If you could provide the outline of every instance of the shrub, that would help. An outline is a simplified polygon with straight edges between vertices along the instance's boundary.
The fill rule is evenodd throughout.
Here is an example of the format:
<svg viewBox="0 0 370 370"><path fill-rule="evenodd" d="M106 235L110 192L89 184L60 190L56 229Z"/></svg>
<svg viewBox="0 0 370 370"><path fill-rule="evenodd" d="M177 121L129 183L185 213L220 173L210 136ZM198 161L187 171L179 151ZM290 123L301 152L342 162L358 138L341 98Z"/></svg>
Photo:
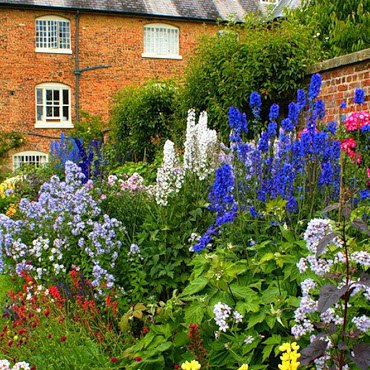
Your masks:
<svg viewBox="0 0 370 370"><path fill-rule="evenodd" d="M127 87L116 95L112 112L111 122L112 128L112 139L116 147L117 159L121 162L128 160L140 161L141 160L153 161L156 153L157 149L164 139L170 136L173 130L173 118L176 107L175 103L177 95L177 89L175 83L171 81L150 81L139 87L133 86Z"/></svg>
<svg viewBox="0 0 370 370"><path fill-rule="evenodd" d="M271 103L273 99L277 103L286 102L300 85L304 78L307 65L311 64L317 57L316 44L307 27L300 25L296 22L270 23L248 20L245 25L234 29L230 32L204 38L196 50L195 56L189 65L185 77L185 84L182 96L182 112L192 107L199 111L206 110L209 116L212 128L216 128L222 139L227 139L228 132L227 119L228 107L233 106L245 111L248 95L256 90L260 92L263 100ZM256 128L259 133L261 128Z"/></svg>

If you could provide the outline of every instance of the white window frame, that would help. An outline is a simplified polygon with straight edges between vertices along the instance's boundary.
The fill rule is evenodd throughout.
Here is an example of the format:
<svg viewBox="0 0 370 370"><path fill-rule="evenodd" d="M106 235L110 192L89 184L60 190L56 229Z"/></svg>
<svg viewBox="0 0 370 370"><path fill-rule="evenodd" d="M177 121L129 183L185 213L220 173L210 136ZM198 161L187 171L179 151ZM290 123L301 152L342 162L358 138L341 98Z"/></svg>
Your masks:
<svg viewBox="0 0 370 370"><path fill-rule="evenodd" d="M69 86L59 83L44 83L36 86L35 93L35 103L36 121L35 128L74 128L72 121L71 116L72 105L71 102L71 89ZM67 108L67 115L63 116L63 115L63 114Z"/></svg>
<svg viewBox="0 0 370 370"><path fill-rule="evenodd" d="M49 162L49 158L48 154L38 151L24 151L15 154L12 156L13 164L13 170L15 171L19 169L24 165L34 165L37 167Z"/></svg>
<svg viewBox="0 0 370 370"><path fill-rule="evenodd" d="M179 54L179 28L171 25L158 23L151 24L146 24L144 27L144 51L142 54L142 58L151 58L174 59L181 60L182 56Z"/></svg>
<svg viewBox="0 0 370 370"><path fill-rule="evenodd" d="M71 25L68 19L57 16L43 16L35 19L35 52L47 53L72 54L71 43ZM64 31L66 34L62 35ZM54 37L52 32L54 31Z"/></svg>

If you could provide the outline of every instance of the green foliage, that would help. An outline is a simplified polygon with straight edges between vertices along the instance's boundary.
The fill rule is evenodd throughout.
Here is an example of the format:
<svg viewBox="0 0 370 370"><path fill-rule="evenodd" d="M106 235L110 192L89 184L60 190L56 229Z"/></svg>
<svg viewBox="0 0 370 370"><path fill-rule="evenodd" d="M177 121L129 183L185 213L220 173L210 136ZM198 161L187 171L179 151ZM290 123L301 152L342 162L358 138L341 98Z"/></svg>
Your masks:
<svg viewBox="0 0 370 370"><path fill-rule="evenodd" d="M92 140L103 140L103 122L101 116L97 115L97 116L90 115L88 112L82 111L80 113L80 120L77 125L73 133L73 137L78 138L82 138L84 143L88 143Z"/></svg>
<svg viewBox="0 0 370 370"><path fill-rule="evenodd" d="M301 25L294 21L268 23L259 20L253 21L249 19L244 26L235 27L229 32L204 38L196 50L195 56L189 65L185 77L185 84L182 96L182 112L193 107L199 111L206 110L208 114L211 127L216 128L224 140L228 137L227 113L230 106L235 106L242 111L247 111L248 97L251 92L258 91L262 94L262 98L269 103L274 102L279 103L286 102L301 84L305 76L306 67L318 58L315 40L310 37L310 30L305 26Z"/></svg>
<svg viewBox="0 0 370 370"><path fill-rule="evenodd" d="M168 299L172 294L173 290L182 288L186 283L191 272L188 266L191 260L192 252L189 251L189 239L192 233L199 233L204 231L211 219L211 215L206 209L207 185L194 177L186 179L185 183L179 193L171 195L167 207L159 206L153 201L137 236L137 240L142 252L145 261L143 268L147 275L147 287L149 292L161 300Z"/></svg>
<svg viewBox="0 0 370 370"><path fill-rule="evenodd" d="M157 161L158 156L157 155L154 163L142 162L126 162L121 166L118 167L113 170L114 174L121 175L125 174L131 177L135 173L137 173L144 178L146 184L150 184L155 182L156 178L156 173L158 165Z"/></svg>
<svg viewBox="0 0 370 370"><path fill-rule="evenodd" d="M8 151L19 147L23 144L24 144L24 139L22 135L15 132L2 132L4 133L0 133L0 159L5 156Z"/></svg>
<svg viewBox="0 0 370 370"><path fill-rule="evenodd" d="M116 147L118 158L121 162L125 160L144 160L153 161L157 150L164 139L170 137L173 130L173 117L176 109L177 89L175 83L171 81L150 81L139 87L135 86L127 87L116 95L111 119L112 133L112 138Z"/></svg>
<svg viewBox="0 0 370 370"><path fill-rule="evenodd" d="M312 35L318 39L321 43L322 48L325 53L325 57L333 57L361 50L370 47L370 0L333 0L329 1L323 0L311 0L306 2L305 6L297 9L290 13L290 16L297 17L303 25L309 26L313 31Z"/></svg>

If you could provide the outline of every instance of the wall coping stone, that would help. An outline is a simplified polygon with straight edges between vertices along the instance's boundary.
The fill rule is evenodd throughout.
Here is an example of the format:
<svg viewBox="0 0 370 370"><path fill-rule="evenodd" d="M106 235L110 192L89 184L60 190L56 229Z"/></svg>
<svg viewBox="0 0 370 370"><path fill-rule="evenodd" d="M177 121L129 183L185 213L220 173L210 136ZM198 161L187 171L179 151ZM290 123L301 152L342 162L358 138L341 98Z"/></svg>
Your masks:
<svg viewBox="0 0 370 370"><path fill-rule="evenodd" d="M367 48L360 51L345 55L326 60L309 67L307 71L308 75L333 69L347 65L352 64L370 59L370 48Z"/></svg>

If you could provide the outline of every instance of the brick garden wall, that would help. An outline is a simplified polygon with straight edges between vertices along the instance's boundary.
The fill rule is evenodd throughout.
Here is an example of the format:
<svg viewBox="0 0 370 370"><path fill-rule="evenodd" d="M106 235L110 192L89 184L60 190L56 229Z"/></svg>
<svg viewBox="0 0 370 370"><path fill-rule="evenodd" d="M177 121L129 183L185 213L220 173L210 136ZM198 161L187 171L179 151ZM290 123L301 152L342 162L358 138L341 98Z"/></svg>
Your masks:
<svg viewBox="0 0 370 370"><path fill-rule="evenodd" d="M365 89L366 100L366 104L362 109L369 109L370 96L370 49L366 49L361 51L325 61L314 66L309 70L310 74L315 73L320 73L322 78L322 87L320 97L325 102L326 108L326 121L338 120L339 116L339 106L344 100L347 104L347 108L343 112L351 112L354 108L353 98L355 89L360 88Z"/></svg>
<svg viewBox="0 0 370 370"><path fill-rule="evenodd" d="M104 121L107 121L114 94L126 85L137 84L151 78L162 78L179 77L194 51L198 38L203 34L216 32L216 25L199 22L178 21L133 17L99 13L81 13L79 17L79 69L100 65L110 65L110 68L99 69L82 73L80 77L80 109L94 115L101 115ZM0 130L30 132L59 138L60 129L35 129L35 85L47 82L62 83L71 87L72 99L72 121L75 117L74 107L75 101L75 50L76 32L75 13L71 12L36 10L17 10L1 8L0 13ZM35 52L35 18L47 15L53 15L63 17L70 20L71 30L72 54L52 54ZM162 23L178 27L180 39L180 54L183 60L143 58L143 26L149 23ZM15 151L35 150L48 153L50 139L38 136L27 135L25 146Z"/></svg>

